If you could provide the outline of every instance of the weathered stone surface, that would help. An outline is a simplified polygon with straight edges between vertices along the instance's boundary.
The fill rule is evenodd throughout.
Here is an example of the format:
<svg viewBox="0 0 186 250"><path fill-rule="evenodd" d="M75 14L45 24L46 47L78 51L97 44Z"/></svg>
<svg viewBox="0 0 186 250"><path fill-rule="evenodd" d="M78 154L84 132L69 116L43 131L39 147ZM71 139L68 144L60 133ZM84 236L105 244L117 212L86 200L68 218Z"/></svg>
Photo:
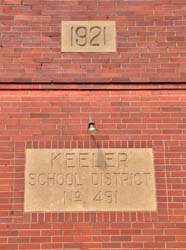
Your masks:
<svg viewBox="0 0 186 250"><path fill-rule="evenodd" d="M62 21L61 42L61 51L64 52L115 52L116 50L116 28L115 21Z"/></svg>
<svg viewBox="0 0 186 250"><path fill-rule="evenodd" d="M122 149L118 148L110 149L103 149L26 149L26 156L25 185L25 211L150 211L156 210L156 193L152 149Z"/></svg>

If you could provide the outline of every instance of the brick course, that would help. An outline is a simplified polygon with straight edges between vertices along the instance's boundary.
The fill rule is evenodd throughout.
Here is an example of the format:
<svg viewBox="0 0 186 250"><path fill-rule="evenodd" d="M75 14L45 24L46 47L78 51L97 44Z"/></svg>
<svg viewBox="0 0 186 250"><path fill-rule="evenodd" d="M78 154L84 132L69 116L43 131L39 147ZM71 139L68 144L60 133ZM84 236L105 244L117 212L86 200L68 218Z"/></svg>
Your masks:
<svg viewBox="0 0 186 250"><path fill-rule="evenodd" d="M186 84L158 85L94 85L94 90L92 85L64 85L60 84L46 85L35 84L31 85L4 85L0 86L0 213L0 249L17 250L44 250L48 249L79 250L99 250L103 249L112 250L137 250L141 249L148 250L186 250L186 155L185 151L186 147L185 125L186 119ZM154 151L154 159L156 174L157 198L158 208L157 212L105 212L41 213L24 213L23 209L24 201L24 182L25 148L71 148L119 147L136 148L152 147ZM87 134L87 126L89 114L94 118L98 131L94 141Z"/></svg>

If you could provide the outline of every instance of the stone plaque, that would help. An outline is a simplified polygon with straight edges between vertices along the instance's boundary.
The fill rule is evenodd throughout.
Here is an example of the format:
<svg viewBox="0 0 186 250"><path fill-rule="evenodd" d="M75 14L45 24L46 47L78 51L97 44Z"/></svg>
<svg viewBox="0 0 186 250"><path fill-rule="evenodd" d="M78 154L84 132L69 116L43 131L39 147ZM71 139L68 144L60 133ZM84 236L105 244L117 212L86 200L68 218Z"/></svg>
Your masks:
<svg viewBox="0 0 186 250"><path fill-rule="evenodd" d="M61 42L61 51L64 52L116 52L116 28L115 21L62 21Z"/></svg>
<svg viewBox="0 0 186 250"><path fill-rule="evenodd" d="M153 160L153 154L152 149L115 149L26 149L26 156L25 185L25 211L117 211L152 211L156 210L156 199L155 182Z"/></svg>

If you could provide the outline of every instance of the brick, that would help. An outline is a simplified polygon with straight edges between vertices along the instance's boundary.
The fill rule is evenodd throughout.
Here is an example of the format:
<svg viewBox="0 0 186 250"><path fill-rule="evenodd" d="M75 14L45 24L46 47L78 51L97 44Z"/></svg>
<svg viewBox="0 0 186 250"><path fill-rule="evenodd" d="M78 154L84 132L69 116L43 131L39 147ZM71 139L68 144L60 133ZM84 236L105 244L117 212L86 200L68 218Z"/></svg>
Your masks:
<svg viewBox="0 0 186 250"><path fill-rule="evenodd" d="M81 1L78 5L76 0L74 0L71 5L68 0L62 2L56 1L52 4L47 0L43 7L41 1L15 0L1 0L2 10L1 18L3 25L1 29L2 34L1 37L2 58L1 81L12 82L76 82L80 81L85 82L100 82L113 81L126 82L133 81L140 82L185 81L185 60L184 55L185 47L185 39L183 35L185 23L182 7L185 3L180 0L178 5L168 0L163 4L154 0L147 2L143 0L139 3L126 1L116 1L101 1L95 6L94 1ZM98 15L101 20L109 19L116 20L117 24L117 53L101 53L101 55L88 53L61 54L60 49L60 32L59 34L61 20L67 19L78 20L87 15L87 10L92 19L97 19ZM178 63L173 66L173 61ZM68 18L66 16L68 12Z"/></svg>
<svg viewBox="0 0 186 250"><path fill-rule="evenodd" d="M41 244L28 243L30 244L20 244L19 247L21 249L27 249L25 248L34 249L39 249L40 245Z"/></svg>
<svg viewBox="0 0 186 250"><path fill-rule="evenodd" d="M34 249L91 249L95 250L102 249L167 249L165 248L184 249L185 239L185 186L186 182L185 171L185 138L185 103L186 97L185 84L149 85L137 84L93 85L85 86L77 84L71 89L73 85L66 85L60 84L46 85L36 84L22 85L18 84L4 85L5 90L0 91L0 123L7 126L1 131L0 142L0 161L1 165L0 172L0 214L1 218L0 229L0 249L23 249L27 250ZM117 212L45 213L24 213L23 207L24 199L24 182L25 148L54 148L99 147L152 147L154 152L154 160L155 164L158 208L157 212ZM94 141L87 135L87 126L89 114L89 107L92 112L93 117L99 130ZM131 0L129 3L137 8Z"/></svg>

